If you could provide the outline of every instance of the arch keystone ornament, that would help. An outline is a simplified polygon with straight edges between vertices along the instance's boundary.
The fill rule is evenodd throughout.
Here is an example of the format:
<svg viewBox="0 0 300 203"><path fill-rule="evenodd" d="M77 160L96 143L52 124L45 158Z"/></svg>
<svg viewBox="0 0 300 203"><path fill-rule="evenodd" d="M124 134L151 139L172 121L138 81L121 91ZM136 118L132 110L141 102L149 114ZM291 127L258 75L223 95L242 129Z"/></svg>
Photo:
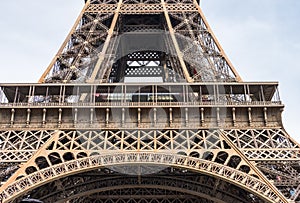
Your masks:
<svg viewBox="0 0 300 203"><path fill-rule="evenodd" d="M253 203L296 203L300 201L300 145L284 131L281 114L284 106L280 100L277 82L243 82L210 28L198 3L192 0L87 0L83 9L62 46L37 83L25 84L0 84L0 203L14 203L32 200L44 202L106 202L142 202Z"/></svg>

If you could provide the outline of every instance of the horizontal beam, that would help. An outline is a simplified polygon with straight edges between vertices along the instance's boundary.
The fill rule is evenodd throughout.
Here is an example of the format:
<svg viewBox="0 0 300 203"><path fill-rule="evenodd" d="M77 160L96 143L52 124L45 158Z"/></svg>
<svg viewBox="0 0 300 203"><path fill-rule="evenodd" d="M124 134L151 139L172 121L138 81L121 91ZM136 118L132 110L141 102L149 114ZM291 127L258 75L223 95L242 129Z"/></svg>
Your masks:
<svg viewBox="0 0 300 203"><path fill-rule="evenodd" d="M122 4L119 13L124 14L154 14L163 13L163 6L160 4ZM91 4L86 10L85 12L93 14L104 13L113 13L117 7L117 5L115 4ZM188 12L197 12L197 9L195 5L190 3L190 4L186 3L184 4L166 4L166 8L168 12L183 12L181 11Z"/></svg>

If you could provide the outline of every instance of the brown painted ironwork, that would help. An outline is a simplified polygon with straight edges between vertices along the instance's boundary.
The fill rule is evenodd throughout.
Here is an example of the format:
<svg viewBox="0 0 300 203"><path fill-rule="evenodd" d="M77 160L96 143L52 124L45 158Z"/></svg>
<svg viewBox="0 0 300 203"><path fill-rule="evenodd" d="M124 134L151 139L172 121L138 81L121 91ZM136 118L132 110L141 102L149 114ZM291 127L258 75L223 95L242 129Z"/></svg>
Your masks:
<svg viewBox="0 0 300 203"><path fill-rule="evenodd" d="M243 82L224 52L207 22L196 0L87 0L85 5L70 33L55 57L37 83L27 84L0 84L0 202L19 202L28 196L46 202L199 202L207 203L245 202L258 202L295 203L300 201L300 145L283 129L281 113L284 107L280 99L277 82Z"/></svg>

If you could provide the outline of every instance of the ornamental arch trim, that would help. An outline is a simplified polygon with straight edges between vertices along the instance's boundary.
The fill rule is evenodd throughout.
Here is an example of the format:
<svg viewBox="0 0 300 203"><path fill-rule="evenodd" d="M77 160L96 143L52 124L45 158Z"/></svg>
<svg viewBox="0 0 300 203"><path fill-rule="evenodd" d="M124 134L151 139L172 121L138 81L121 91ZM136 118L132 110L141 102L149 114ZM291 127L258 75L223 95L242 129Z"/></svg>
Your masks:
<svg viewBox="0 0 300 203"><path fill-rule="evenodd" d="M40 186L58 179L64 177L100 168L121 165L134 165L138 164L149 165L157 165L180 168L187 169L198 173L202 173L207 175L216 177L233 184L255 194L268 202L277 203L281 203L280 197L278 197L266 183L259 179L241 171L212 161L175 154L169 154L150 152L119 152L121 153L102 154L102 155L87 157L75 160L71 160L36 171L17 180L8 186L5 190L0 193L0 202L5 203L13 200Z"/></svg>

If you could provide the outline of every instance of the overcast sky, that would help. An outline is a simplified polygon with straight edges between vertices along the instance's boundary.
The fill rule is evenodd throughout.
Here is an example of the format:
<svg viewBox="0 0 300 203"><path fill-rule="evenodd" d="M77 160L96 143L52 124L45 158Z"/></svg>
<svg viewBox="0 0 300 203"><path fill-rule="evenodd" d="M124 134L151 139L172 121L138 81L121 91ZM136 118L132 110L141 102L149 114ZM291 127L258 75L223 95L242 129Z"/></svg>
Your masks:
<svg viewBox="0 0 300 203"><path fill-rule="evenodd" d="M299 83L300 69L300 0L253 0L249 1L233 0L201 0L201 6L215 34L232 62L244 81L279 81L281 98L286 106L283 114L285 127L291 136L300 141L299 125L300 105L300 87ZM11 82L37 82L39 78L54 56L74 23L83 6L83 0L15 0L13 1L0 1L0 25L1 29L0 36L0 56L1 64L0 83Z"/></svg>

